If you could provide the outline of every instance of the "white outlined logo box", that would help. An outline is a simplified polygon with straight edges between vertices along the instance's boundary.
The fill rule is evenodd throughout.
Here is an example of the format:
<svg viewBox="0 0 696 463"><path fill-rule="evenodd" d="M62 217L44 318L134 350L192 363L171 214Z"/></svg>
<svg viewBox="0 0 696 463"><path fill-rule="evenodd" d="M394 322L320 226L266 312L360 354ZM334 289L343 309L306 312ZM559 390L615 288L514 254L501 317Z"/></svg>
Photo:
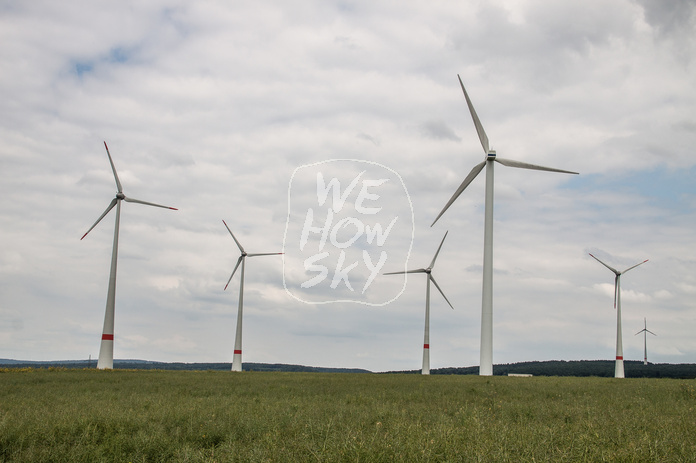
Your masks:
<svg viewBox="0 0 696 463"><path fill-rule="evenodd" d="M322 304L334 302L352 302L381 307L398 298L405 288L406 275L400 288L395 287L393 279L380 278L386 270L406 268L414 237L414 220L412 204L405 185L397 172L383 165L371 161L347 159L336 159L300 166L292 174L288 190L288 212L284 241L283 281L286 291L297 300L311 304Z"/></svg>

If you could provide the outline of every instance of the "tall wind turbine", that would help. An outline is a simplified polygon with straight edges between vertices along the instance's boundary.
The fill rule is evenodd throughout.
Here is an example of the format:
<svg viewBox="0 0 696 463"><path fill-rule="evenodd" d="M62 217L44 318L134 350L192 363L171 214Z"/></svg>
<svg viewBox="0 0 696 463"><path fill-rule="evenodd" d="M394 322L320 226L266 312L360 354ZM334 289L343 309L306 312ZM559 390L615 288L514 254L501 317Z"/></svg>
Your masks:
<svg viewBox="0 0 696 463"><path fill-rule="evenodd" d="M645 317L644 320L644 329L635 334L636 335L640 334L641 332L644 333L644 365L648 365L647 356L647 333L649 333L655 336L656 336L656 334L648 330L647 329L647 323Z"/></svg>
<svg viewBox="0 0 696 463"><path fill-rule="evenodd" d="M272 255L281 255L284 253L258 253L250 254L246 252L235 236L227 225L225 221L223 220L225 226L240 250L241 254L227 283L224 289L226 290L237 269L241 263L240 285L238 309L233 359L231 371L242 372L242 326L243 304L244 276L245 268L245 261L246 257L250 257Z"/></svg>
<svg viewBox="0 0 696 463"><path fill-rule="evenodd" d="M106 306L104 322L97 369L113 369L114 317L118 246L120 219L121 201L141 204L175 210L176 208L170 207L126 197L124 193L106 143L104 142L108 157L113 173L117 188L117 192L115 197L103 213L92 226L83 236L81 240L85 238L90 231L116 206L115 226L113 243L111 264Z"/></svg>
<svg viewBox="0 0 696 463"><path fill-rule="evenodd" d="M479 138L486 156L484 160L473 168L438 215L431 226L432 227L482 170L486 167L485 206L483 273L480 366L479 374L489 376L493 374L492 350L492 321L493 247L493 211L494 189L494 161L508 167L574 174L578 173L569 171L535 165L497 157L495 151L490 149L488 139L471 101L458 74L459 82L463 92Z"/></svg>
<svg viewBox="0 0 696 463"><path fill-rule="evenodd" d="M591 256L615 274L615 283L614 306L617 311L617 328L616 351L615 376L617 378L624 378L623 350L622 345L621 303L621 298L620 283L621 275L638 266L648 261L647 259L622 271L618 271L605 263L590 253Z"/></svg>
<svg viewBox="0 0 696 463"><path fill-rule="evenodd" d="M390 275L410 273L425 273L427 276L426 297L425 316L425 327L423 353L422 372L423 375L430 375L429 348L429 335L430 299L430 282L432 282L440 292L452 309L454 309L452 305L445 295L435 280L431 272L434 267L437 258L448 232L446 232L436 253L428 267L414 270L395 272L386 273L383 275Z"/></svg>

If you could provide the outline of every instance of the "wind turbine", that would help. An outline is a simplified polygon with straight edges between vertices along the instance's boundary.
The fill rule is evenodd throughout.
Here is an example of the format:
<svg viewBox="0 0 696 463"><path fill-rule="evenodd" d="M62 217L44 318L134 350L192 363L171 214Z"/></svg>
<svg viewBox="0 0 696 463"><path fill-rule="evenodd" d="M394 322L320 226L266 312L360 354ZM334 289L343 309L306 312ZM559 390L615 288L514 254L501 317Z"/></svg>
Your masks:
<svg viewBox="0 0 696 463"><path fill-rule="evenodd" d="M463 92L480 141L486 155L484 161L476 165L470 172L438 215L431 226L432 227L482 170L486 167L485 206L482 299L481 337L480 364L480 375L489 376L493 374L492 350L492 310L493 258L493 211L494 189L494 161L508 167L574 174L578 173L569 171L535 165L497 157L495 151L490 149L488 139L471 101L465 89L461 79L458 74L459 82Z"/></svg>
<svg viewBox="0 0 696 463"><path fill-rule="evenodd" d="M106 142L104 142L108 157L113 173L117 188L116 195L107 208L87 232L83 236L81 240L85 238L87 235L115 206L116 210L115 225L109 281L105 314L99 357L97 367L99 369L113 369L114 318L118 246L120 219L121 201L141 204L175 210L176 208L170 207L126 197L124 193Z"/></svg>
<svg viewBox="0 0 696 463"><path fill-rule="evenodd" d="M618 271L605 263L590 253L589 255L595 259L615 274L615 283L614 306L617 311L617 328L616 351L615 376L617 378L624 378L623 350L622 345L621 305L620 276L630 270L648 261L647 259L622 271Z"/></svg>
<svg viewBox="0 0 696 463"><path fill-rule="evenodd" d="M454 309L452 305L445 295L435 280L431 272L434 267L437 258L448 232L446 232L436 253L428 267L414 270L395 272L386 273L383 275L389 275L415 273L423 273L427 274L426 298L425 315L425 327L423 353L422 374L425 375L430 375L429 348L429 334L430 298L430 282L432 282L440 292L449 305Z"/></svg>
<svg viewBox="0 0 696 463"><path fill-rule="evenodd" d="M649 333L655 336L656 336L656 334L648 330L647 329L647 323L645 317L644 320L644 329L635 334L636 335L640 334L642 331L644 334L644 365L648 365L647 356L647 333Z"/></svg>
<svg viewBox="0 0 696 463"><path fill-rule="evenodd" d="M242 372L242 326L243 304L244 277L245 265L245 261L246 257L250 257L272 255L281 255L284 253L260 253L248 254L236 238L223 219L223 223L239 248L241 254L237 261L236 265L224 289L226 290L230 282L241 263L240 285L238 309L233 359L231 371Z"/></svg>

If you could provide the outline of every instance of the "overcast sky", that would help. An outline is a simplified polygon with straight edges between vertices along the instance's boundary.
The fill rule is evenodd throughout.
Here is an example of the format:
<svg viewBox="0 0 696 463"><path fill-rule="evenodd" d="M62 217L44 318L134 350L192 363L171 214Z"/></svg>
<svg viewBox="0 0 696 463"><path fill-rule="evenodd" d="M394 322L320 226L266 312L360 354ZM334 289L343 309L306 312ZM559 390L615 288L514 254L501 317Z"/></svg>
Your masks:
<svg viewBox="0 0 696 463"><path fill-rule="evenodd" d="M428 266L445 232L449 231L433 273L455 310L433 289L431 308L431 368L479 364L484 174L477 178L433 228L429 226L469 171L485 158L456 76L460 75L498 156L578 172L576 176L495 166L493 363L541 360L614 359L616 336L612 273L590 257L588 251L621 270L649 258L648 262L622 277L624 357L641 361L643 318L657 336L648 338L649 361L696 363L696 78L696 4L691 1L511 1L483 2L268 1L0 2L0 358L43 360L97 358L101 336L115 218L113 210L84 240L80 240L117 192L103 143L107 142L127 196L178 208L174 211L129 203L122 204L114 357L187 362L232 362L240 276L222 291L240 253L221 221L225 220L248 252L287 252L246 260L243 361L386 370L420 369L425 299L424 275L385 276L380 273ZM320 208L306 167L334 159L369 161L349 168L327 168L325 181L365 171L364 180L390 179L378 196L362 205L379 205L383 227L399 216L389 242L389 257L367 292L361 293L368 268L354 270L364 278L350 291L342 280L332 289L326 280L304 294L310 302L338 299L358 301L309 305L283 286L316 276L292 258L309 203L322 221L327 212ZM299 215L288 214L294 199L300 198ZM348 202L358 210L357 186Z"/></svg>

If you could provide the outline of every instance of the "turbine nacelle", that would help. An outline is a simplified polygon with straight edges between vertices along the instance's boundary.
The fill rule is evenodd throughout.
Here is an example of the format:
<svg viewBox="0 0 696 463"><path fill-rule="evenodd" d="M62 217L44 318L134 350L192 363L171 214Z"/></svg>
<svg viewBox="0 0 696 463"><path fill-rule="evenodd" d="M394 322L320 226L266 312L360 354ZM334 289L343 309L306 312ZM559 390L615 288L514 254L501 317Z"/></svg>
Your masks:
<svg viewBox="0 0 696 463"><path fill-rule="evenodd" d="M572 174L578 174L575 172L542 166L503 158L498 158L495 150L490 149L488 138L460 77L458 76L459 81L463 92L483 150L486 155L485 160L472 168L470 172L435 219L431 225L431 228L460 195L479 174L486 167L493 167L492 163L488 166L488 161L494 161L505 166L510 167L552 172Z"/></svg>
<svg viewBox="0 0 696 463"><path fill-rule="evenodd" d="M451 303L444 294L444 293L436 281L432 273L436 260L447 236L448 232L447 230L430 264L427 268L423 268L412 270L393 272L384 273L384 275L406 274L417 273L424 273L428 275L428 281L433 283L453 310L454 308ZM427 304L429 304L429 300L428 298Z"/></svg>
<svg viewBox="0 0 696 463"><path fill-rule="evenodd" d="M589 255L615 274L614 308L617 309L617 302L619 287L619 280L621 275L626 273L634 268L647 262L647 259L624 270L620 271L610 266L592 254L590 252Z"/></svg>
<svg viewBox="0 0 696 463"><path fill-rule="evenodd" d="M239 257L232 273L224 289L226 290L228 286L240 265L244 261L246 257L252 257L270 255L281 255L284 253L247 253L243 247L224 220L222 220L225 226L235 242L238 247L240 251L240 257Z"/></svg>
<svg viewBox="0 0 696 463"><path fill-rule="evenodd" d="M87 232L83 235L81 239L84 239L108 213L117 205L118 201L123 201L174 210L178 209L171 207L149 202L143 201L137 199L129 198L123 193L123 189L119 179L112 159L109 152L108 147L104 141L104 143L117 187L117 192L115 197L107 207L106 209Z"/></svg>

